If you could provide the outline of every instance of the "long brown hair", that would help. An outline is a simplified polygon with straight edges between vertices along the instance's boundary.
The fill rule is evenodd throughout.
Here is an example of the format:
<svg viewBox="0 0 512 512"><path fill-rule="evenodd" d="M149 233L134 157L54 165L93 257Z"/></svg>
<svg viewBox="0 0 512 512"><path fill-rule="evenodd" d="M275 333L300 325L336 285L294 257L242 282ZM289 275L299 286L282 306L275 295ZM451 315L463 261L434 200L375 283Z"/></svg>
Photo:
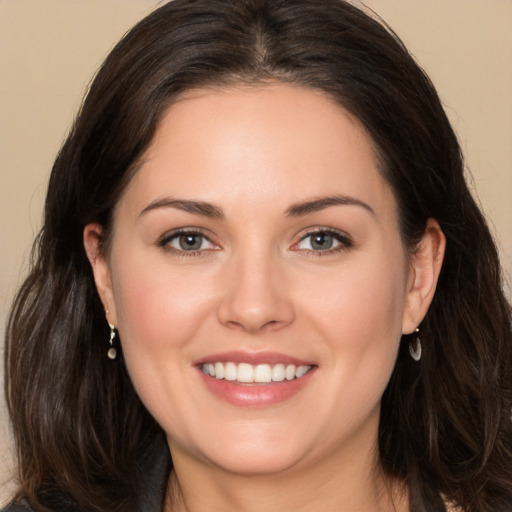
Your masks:
<svg viewBox="0 0 512 512"><path fill-rule="evenodd" d="M8 323L6 339L6 393L18 453L21 484L19 494L36 506L49 501L45 498L59 492L84 510L131 510L138 499L136 461L160 429L141 403L131 384L121 355L114 363L106 358L108 329L82 243L83 226L91 222L102 223L107 242L115 204L151 140L163 111L176 96L190 88L277 80L324 91L363 123L375 144L383 175L392 187L399 207L401 235L411 251L424 231L428 217L437 219L447 239L447 249L436 295L420 330L425 355L417 365L407 355L408 336L403 339L394 372L383 397L379 437L379 457L384 471L406 483L414 512L444 511L447 500L470 512L512 510L512 336L510 307L503 294L498 255L487 225L464 181L464 165L458 143L433 86L392 31L343 0L175 0L164 5L134 27L109 55L93 82L74 125L55 162L49 184L42 230L35 244L31 272L17 295Z"/></svg>

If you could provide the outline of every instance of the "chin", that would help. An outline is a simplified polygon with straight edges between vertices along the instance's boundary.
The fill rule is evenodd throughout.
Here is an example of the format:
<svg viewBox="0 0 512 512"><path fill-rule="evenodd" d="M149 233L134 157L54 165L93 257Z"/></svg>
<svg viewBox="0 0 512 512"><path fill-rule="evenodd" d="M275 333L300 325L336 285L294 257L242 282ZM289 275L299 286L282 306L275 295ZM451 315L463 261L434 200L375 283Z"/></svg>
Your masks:
<svg viewBox="0 0 512 512"><path fill-rule="evenodd" d="M210 458L210 462L220 469L226 472L243 476L268 476L285 473L293 469L303 459L297 454L285 453L262 449L257 449L253 450L236 450L231 453L225 453L220 457Z"/></svg>
<svg viewBox="0 0 512 512"><path fill-rule="evenodd" d="M194 458L205 465L216 467L228 473L247 476L268 475L283 473L288 471L300 464L307 456L309 451L304 435L295 435L288 429L274 423L270 426L265 426L260 424L258 429L249 424L245 429L243 424L238 424L236 428L227 426L219 434L193 442L178 443ZM171 454L173 451L173 444L170 440Z"/></svg>

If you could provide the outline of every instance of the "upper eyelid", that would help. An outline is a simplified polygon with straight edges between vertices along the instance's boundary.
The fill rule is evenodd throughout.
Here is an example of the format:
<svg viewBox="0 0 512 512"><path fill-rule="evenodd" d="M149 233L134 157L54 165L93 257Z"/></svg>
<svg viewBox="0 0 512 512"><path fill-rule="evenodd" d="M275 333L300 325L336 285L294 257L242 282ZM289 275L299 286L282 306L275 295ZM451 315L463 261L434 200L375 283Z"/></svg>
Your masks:
<svg viewBox="0 0 512 512"><path fill-rule="evenodd" d="M208 238L212 237L205 229L198 227L179 227L181 228L172 229L164 233L160 238L164 238L171 237L181 234L185 233L198 234Z"/></svg>
<svg viewBox="0 0 512 512"><path fill-rule="evenodd" d="M178 228L167 232L158 238L158 245L164 245L176 237L182 234L196 234L202 236L211 243L217 245L212 236L206 232L202 228L192 227L188 227L184 228Z"/></svg>
<svg viewBox="0 0 512 512"><path fill-rule="evenodd" d="M344 231L330 227L317 227L313 228L307 228L301 231L298 236L300 241L313 234L320 233L326 233L338 236L346 240L352 241L352 237Z"/></svg>
<svg viewBox="0 0 512 512"><path fill-rule="evenodd" d="M298 251L310 253L318 256L336 253L355 247L352 237L342 231L331 228L322 228L320 229L311 229L302 234L297 242L294 243L291 248L294 251ZM339 247L335 247L323 250L315 250L306 248L302 249L298 248L298 245L302 243L303 241L318 233L325 233L334 237L339 244Z"/></svg>
<svg viewBox="0 0 512 512"><path fill-rule="evenodd" d="M311 226L302 230L296 235L297 241L291 245L295 245L309 236L319 233L328 233L338 238L341 242L353 244L352 237L344 231L335 228L324 226ZM221 245L215 241L215 236L203 228L191 226L192 227L181 227L167 232L158 238L158 245L164 245L174 238L182 234L197 234L203 237L211 243L215 245Z"/></svg>

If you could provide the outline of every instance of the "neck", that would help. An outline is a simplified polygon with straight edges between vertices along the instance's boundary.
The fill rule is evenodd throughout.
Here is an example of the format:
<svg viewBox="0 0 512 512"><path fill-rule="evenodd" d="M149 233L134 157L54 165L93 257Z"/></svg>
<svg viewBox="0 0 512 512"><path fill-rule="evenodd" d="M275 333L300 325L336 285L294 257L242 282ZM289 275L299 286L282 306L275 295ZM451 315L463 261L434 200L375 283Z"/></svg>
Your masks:
<svg viewBox="0 0 512 512"><path fill-rule="evenodd" d="M279 474L259 475L246 475L234 474L217 467L203 464L194 460L175 456L176 450L173 450L173 458L176 462L168 484L166 512L204 512L205 510L219 512L294 512L309 512L313 509L328 512L337 512L341 510L349 510L353 512L409 512L407 496L401 484L386 477L375 462L375 448L363 454L359 452L357 458L347 457L344 464L340 464L339 454L335 454L327 460L298 468L292 468Z"/></svg>

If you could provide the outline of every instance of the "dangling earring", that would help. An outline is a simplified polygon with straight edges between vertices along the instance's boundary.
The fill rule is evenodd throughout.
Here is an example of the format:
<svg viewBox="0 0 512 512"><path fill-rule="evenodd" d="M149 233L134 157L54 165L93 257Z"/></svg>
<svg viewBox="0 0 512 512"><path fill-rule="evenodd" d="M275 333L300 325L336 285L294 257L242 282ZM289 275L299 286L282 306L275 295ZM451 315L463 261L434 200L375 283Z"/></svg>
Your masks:
<svg viewBox="0 0 512 512"><path fill-rule="evenodd" d="M110 347L107 353L108 358L112 360L115 360L117 356L117 351L115 347L113 346L113 342L116 335L115 328L115 326L109 322L108 318L107 317L107 322L110 329L110 339L109 341ZM106 315L108 315L109 311L106 311Z"/></svg>
<svg viewBox="0 0 512 512"><path fill-rule="evenodd" d="M422 354L422 350L420 338L417 334L414 340L409 343L409 352L413 360L417 362L420 361ZM415 333L419 333L419 328L416 328Z"/></svg>
<svg viewBox="0 0 512 512"><path fill-rule="evenodd" d="M116 359L117 355L117 351L115 347L113 345L113 341L115 337L116 333L115 332L115 326L109 323L108 323L110 330L110 337L109 344L110 342L110 347L107 353L108 357L112 360Z"/></svg>

